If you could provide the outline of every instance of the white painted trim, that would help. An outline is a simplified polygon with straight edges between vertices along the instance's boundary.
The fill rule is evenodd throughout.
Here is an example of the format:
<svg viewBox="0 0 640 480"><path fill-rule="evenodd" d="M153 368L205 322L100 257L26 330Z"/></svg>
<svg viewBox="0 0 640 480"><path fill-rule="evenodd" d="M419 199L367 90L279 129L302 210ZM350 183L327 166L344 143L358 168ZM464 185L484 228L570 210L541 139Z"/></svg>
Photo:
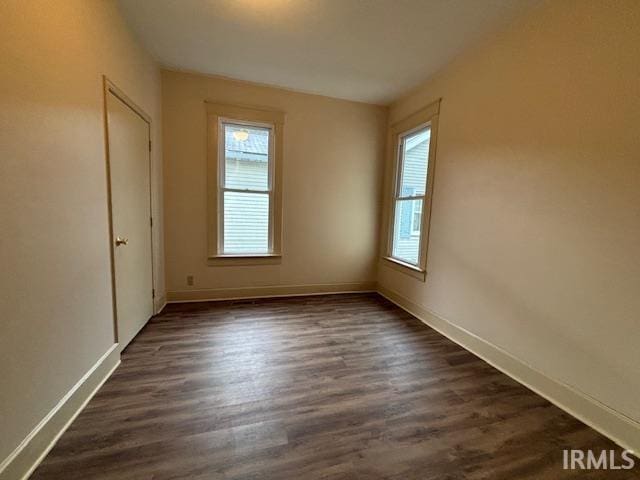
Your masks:
<svg viewBox="0 0 640 480"><path fill-rule="evenodd" d="M376 282L370 282L339 283L331 284L289 285L260 286L258 287L236 288L206 289L198 290L171 291L167 292L168 303L181 303L205 301L247 299L317 295L372 292L376 292Z"/></svg>
<svg viewBox="0 0 640 480"><path fill-rule="evenodd" d="M167 304L167 299L166 295L162 295L157 301L154 306L155 308L154 315L159 315L166 306Z"/></svg>
<svg viewBox="0 0 640 480"><path fill-rule="evenodd" d="M378 292L390 301L417 318L427 325L480 358L507 375L552 403L579 420L610 439L623 448L632 451L637 457L640 452L640 423L572 386L547 375L498 346L437 315L426 308L415 303L391 289L378 285Z"/></svg>
<svg viewBox="0 0 640 480"><path fill-rule="evenodd" d="M0 465L0 480L26 480L50 451L58 440L117 367L120 363L118 344L114 343L101 357L65 395L55 406L36 426L16 448Z"/></svg>

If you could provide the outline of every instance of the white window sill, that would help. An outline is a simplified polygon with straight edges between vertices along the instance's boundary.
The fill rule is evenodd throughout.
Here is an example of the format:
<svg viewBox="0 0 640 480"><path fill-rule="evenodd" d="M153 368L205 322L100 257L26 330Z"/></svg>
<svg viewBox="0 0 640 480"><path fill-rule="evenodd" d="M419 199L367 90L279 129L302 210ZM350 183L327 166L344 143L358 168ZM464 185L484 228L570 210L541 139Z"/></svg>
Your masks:
<svg viewBox="0 0 640 480"><path fill-rule="evenodd" d="M417 279L422 281L426 281L426 270L419 267L395 258L390 256L381 257L385 260L387 266L388 266L403 273L407 274Z"/></svg>
<svg viewBox="0 0 640 480"><path fill-rule="evenodd" d="M209 266L240 266L263 265L272 265L281 263L282 255L274 253L266 253L264 254L224 254L209 256L207 262Z"/></svg>

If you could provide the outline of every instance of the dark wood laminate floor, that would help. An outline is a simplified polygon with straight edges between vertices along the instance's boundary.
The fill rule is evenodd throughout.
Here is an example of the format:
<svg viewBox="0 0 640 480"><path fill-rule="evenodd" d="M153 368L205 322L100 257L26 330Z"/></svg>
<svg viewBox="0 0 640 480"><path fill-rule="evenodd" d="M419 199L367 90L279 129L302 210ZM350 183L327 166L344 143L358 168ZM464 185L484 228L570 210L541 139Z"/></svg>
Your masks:
<svg viewBox="0 0 640 480"><path fill-rule="evenodd" d="M563 471L562 448L616 449L612 443L374 293L249 301L171 305L148 325L123 354L122 363L34 473L32 479L236 479L437 479L460 480L499 479L640 478L637 471Z"/></svg>

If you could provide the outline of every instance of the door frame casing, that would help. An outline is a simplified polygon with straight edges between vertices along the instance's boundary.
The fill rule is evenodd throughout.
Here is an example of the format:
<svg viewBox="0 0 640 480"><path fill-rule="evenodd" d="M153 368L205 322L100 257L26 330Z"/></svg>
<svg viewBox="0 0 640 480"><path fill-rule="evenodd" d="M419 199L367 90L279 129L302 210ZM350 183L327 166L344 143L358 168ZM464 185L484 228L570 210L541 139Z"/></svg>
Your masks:
<svg viewBox="0 0 640 480"><path fill-rule="evenodd" d="M111 284L112 293L113 325L114 342L119 344L115 270L115 256L112 199L111 166L110 160L109 139L108 96L113 95L147 123L149 144L148 155L149 187L149 229L151 252L151 272L152 292L150 292L153 307L152 312L156 314L155 297L155 286L154 249L153 230L153 172L151 152L151 117L105 75L103 75L103 117L105 148L105 160L107 191L108 225Z"/></svg>

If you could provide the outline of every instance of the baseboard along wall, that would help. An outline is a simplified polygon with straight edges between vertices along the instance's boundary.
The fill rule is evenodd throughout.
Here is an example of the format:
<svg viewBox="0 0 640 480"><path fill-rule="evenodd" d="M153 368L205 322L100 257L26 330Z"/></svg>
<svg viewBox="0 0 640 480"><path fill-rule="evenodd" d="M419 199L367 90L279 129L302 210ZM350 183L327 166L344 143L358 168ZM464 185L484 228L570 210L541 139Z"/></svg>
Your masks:
<svg viewBox="0 0 640 480"><path fill-rule="evenodd" d="M29 477L62 435L114 371L120 363L118 344L113 344L92 367L39 423L4 461L0 465L0 480L24 480Z"/></svg>
<svg viewBox="0 0 640 480"><path fill-rule="evenodd" d="M632 451L637 457L640 452L640 423L630 418L574 387L544 374L503 349L437 315L424 307L413 302L397 292L378 285L377 291L384 297L443 335L488 363L505 374L549 401L569 414L610 439L623 448Z"/></svg>
<svg viewBox="0 0 640 480"><path fill-rule="evenodd" d="M245 299L258 298L280 297L329 294L337 293L376 292L376 282L370 281L366 282L297 285L280 285L239 288L230 288L172 291L167 292L168 303Z"/></svg>

